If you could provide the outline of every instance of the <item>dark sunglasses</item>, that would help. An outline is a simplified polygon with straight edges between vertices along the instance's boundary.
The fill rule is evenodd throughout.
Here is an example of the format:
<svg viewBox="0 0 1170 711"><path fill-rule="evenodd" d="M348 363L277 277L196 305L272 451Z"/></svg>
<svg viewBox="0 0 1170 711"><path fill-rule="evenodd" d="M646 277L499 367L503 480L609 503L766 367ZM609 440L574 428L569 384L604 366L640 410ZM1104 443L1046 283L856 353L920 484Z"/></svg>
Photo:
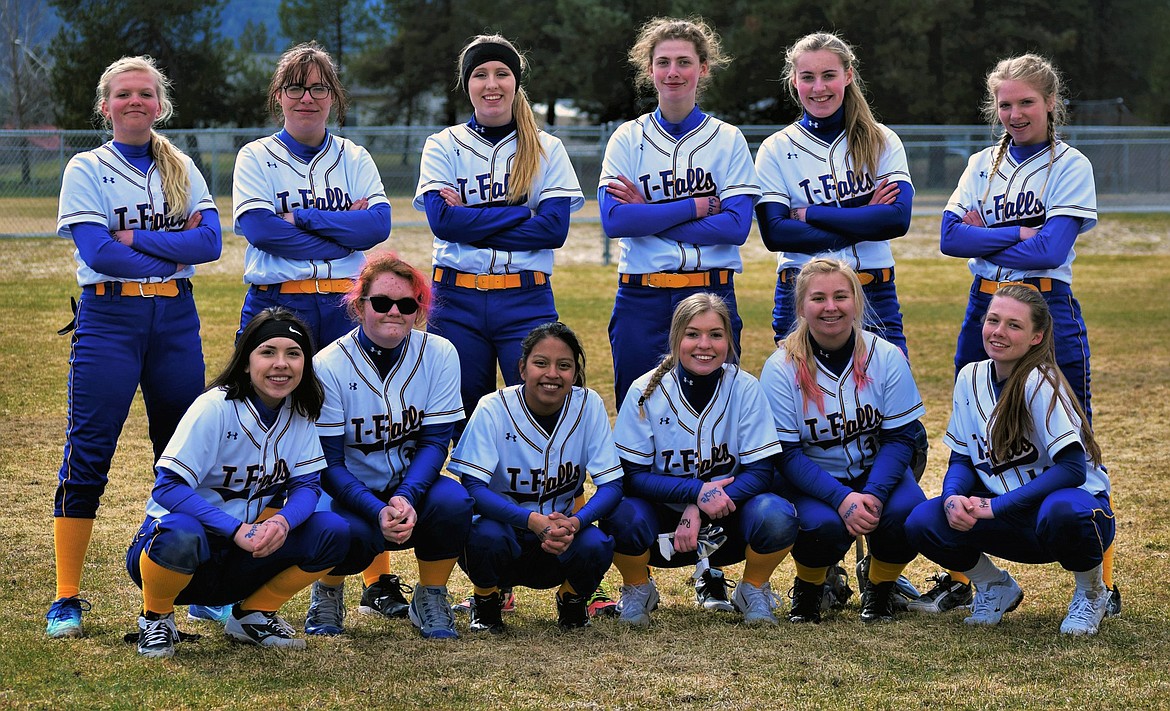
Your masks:
<svg viewBox="0 0 1170 711"><path fill-rule="evenodd" d="M410 297L406 297L399 299L394 299L387 296L369 296L367 297L361 297L363 301L369 302L374 311L384 314L389 313L392 307L397 306L399 313L403 315L411 315L418 311L419 307L419 302L415 299Z"/></svg>

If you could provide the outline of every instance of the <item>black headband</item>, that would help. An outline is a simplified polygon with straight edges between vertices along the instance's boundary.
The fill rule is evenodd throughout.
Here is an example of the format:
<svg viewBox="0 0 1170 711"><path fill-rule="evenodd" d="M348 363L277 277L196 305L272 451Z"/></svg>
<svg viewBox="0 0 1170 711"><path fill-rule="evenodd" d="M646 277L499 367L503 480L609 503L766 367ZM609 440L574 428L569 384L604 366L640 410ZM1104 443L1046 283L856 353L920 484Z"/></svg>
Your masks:
<svg viewBox="0 0 1170 711"><path fill-rule="evenodd" d="M483 42L469 47L463 57L461 71L462 87L466 93L471 74L475 68L489 61L499 61L505 64L512 72L516 79L516 83L519 88L522 78L521 61L519 55L509 46L496 42Z"/></svg>
<svg viewBox="0 0 1170 711"><path fill-rule="evenodd" d="M274 319L263 322L251 335L245 345L244 352L249 354L262 344L270 339L282 337L292 339L300 346L306 357L312 357L313 353L310 337L298 325L291 321Z"/></svg>

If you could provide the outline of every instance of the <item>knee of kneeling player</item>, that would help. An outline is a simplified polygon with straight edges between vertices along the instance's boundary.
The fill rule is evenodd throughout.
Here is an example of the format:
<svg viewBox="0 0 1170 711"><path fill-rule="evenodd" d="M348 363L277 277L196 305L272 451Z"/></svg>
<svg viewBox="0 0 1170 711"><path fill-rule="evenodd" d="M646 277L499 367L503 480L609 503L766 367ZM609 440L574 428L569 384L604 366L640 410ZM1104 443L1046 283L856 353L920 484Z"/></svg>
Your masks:
<svg viewBox="0 0 1170 711"><path fill-rule="evenodd" d="M748 543L752 549L760 553L770 553L782 550L794 544L798 531L798 522L794 506L786 499L775 494L765 493L755 497L744 505L744 514L748 532Z"/></svg>

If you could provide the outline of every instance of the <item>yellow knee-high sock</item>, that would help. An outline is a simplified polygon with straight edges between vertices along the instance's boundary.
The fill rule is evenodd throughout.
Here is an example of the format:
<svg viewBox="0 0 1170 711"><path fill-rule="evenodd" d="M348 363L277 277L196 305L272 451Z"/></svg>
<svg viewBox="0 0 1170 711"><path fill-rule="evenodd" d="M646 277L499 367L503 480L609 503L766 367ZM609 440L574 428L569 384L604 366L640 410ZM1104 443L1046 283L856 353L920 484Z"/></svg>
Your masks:
<svg viewBox="0 0 1170 711"><path fill-rule="evenodd" d="M968 577L962 573L957 571L948 571L950 576L953 581L962 583L970 585L970 581Z"/></svg>
<svg viewBox="0 0 1170 711"><path fill-rule="evenodd" d="M567 580L560 586L556 595L560 600L566 595L577 595L576 590L571 586Z"/></svg>
<svg viewBox="0 0 1170 711"><path fill-rule="evenodd" d="M473 590L474 594L482 597L486 597L499 591L499 587L482 588L478 586L473 586Z"/></svg>
<svg viewBox="0 0 1170 711"><path fill-rule="evenodd" d="M327 571L309 572L302 569L298 566L292 566L278 574L266 583L240 603L241 609L251 611L275 612L298 592L323 577Z"/></svg>
<svg viewBox="0 0 1170 711"><path fill-rule="evenodd" d="M336 587L340 585L344 582L346 576L342 575L331 575L326 575L320 579L321 583L329 587Z"/></svg>
<svg viewBox="0 0 1170 711"><path fill-rule="evenodd" d="M157 564L148 557L146 551L141 552L139 562L142 585L144 611L165 615L173 612L175 599L189 584L194 575L174 571Z"/></svg>
<svg viewBox="0 0 1170 711"><path fill-rule="evenodd" d="M794 559L794 563L797 577L805 582L820 585L824 584L827 576L828 567L811 567L805 566Z"/></svg>
<svg viewBox="0 0 1170 711"><path fill-rule="evenodd" d="M378 554L370 564L362 573L363 581L366 586L372 585L378 581L381 575L390 573L391 572L389 551L384 551Z"/></svg>
<svg viewBox="0 0 1170 711"><path fill-rule="evenodd" d="M759 587L768 582L772 574L778 566L791 550L791 546L777 552L766 554L758 553L748 546L746 550L743 580L754 586Z"/></svg>
<svg viewBox="0 0 1170 711"><path fill-rule="evenodd" d="M869 569L869 577L870 581L876 584L886 582L891 582L896 581L905 568L907 564L903 563L899 564L884 562L872 557L871 558Z"/></svg>
<svg viewBox="0 0 1170 711"><path fill-rule="evenodd" d="M420 585L433 587L446 585L456 563L456 558L434 561L418 560L419 578Z"/></svg>
<svg viewBox="0 0 1170 711"><path fill-rule="evenodd" d="M649 582L649 567L650 551L637 556L615 553L613 559L613 563L621 575L625 585L641 585Z"/></svg>
<svg viewBox="0 0 1170 711"><path fill-rule="evenodd" d="M56 598L79 596L80 592L80 584L85 557L92 534L94 519L88 518L56 517L54 521L54 541L56 568Z"/></svg>
<svg viewBox="0 0 1170 711"><path fill-rule="evenodd" d="M1104 551L1102 565L1103 580L1106 588L1110 589L1114 586L1113 579L1113 568L1115 543L1111 543L1109 547Z"/></svg>

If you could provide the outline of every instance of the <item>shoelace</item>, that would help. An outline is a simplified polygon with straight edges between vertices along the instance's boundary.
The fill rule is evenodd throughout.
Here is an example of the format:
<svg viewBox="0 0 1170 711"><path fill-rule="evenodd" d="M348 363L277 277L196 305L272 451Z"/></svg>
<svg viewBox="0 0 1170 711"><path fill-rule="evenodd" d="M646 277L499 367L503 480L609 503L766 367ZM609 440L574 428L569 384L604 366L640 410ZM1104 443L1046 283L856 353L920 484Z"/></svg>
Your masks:
<svg viewBox="0 0 1170 711"><path fill-rule="evenodd" d="M449 597L440 593L433 593L424 589L421 591L424 597L420 606L425 627L453 627L454 621L449 602Z"/></svg>
<svg viewBox="0 0 1170 711"><path fill-rule="evenodd" d="M1080 622L1088 623L1095 622L1096 616L1093 603L1086 595L1076 595L1070 604L1068 616Z"/></svg>
<svg viewBox="0 0 1170 711"><path fill-rule="evenodd" d="M318 586L316 590L320 597L313 601L310 607L309 615L315 619L318 624L327 624L340 627L345 616L345 608L341 601L343 594L343 589L324 586Z"/></svg>
<svg viewBox="0 0 1170 711"><path fill-rule="evenodd" d="M621 589L621 596L623 601L628 599L633 604L644 608L647 604L650 596L650 587L648 584L640 586L623 585Z"/></svg>
<svg viewBox="0 0 1170 711"><path fill-rule="evenodd" d="M973 617L980 617L989 614L993 605L992 605L990 592L993 587L997 587L1004 584L1000 583L994 583L985 590L976 589L973 601L971 607Z"/></svg>
<svg viewBox="0 0 1170 711"><path fill-rule="evenodd" d="M772 591L769 583L765 583L764 585L754 590L746 586L742 589L746 592L742 596L746 601L750 611L758 612L765 611L769 613L774 609L776 605L782 602L781 598Z"/></svg>
<svg viewBox="0 0 1170 711"><path fill-rule="evenodd" d="M172 637L170 627L165 619L158 620L147 620L143 633L143 642L142 646L147 647L162 646L172 642Z"/></svg>
<svg viewBox="0 0 1170 711"><path fill-rule="evenodd" d="M395 591L398 593L398 597L402 600L406 599L406 595L414 592L413 586L402 582L397 576L391 576L392 580L389 581L383 586L384 592L376 598L379 603L391 597L391 593ZM396 602L400 600L395 599Z"/></svg>
<svg viewBox="0 0 1170 711"><path fill-rule="evenodd" d="M730 599L728 592L736 587L736 583L723 577L717 578L713 575L705 579L702 590L703 594L711 598L723 601L729 601Z"/></svg>
<svg viewBox="0 0 1170 711"><path fill-rule="evenodd" d="M72 618L75 612L88 612L92 609L92 605L88 600L77 597L73 598L67 598L66 601L52 607L47 617L55 621Z"/></svg>
<svg viewBox="0 0 1170 711"><path fill-rule="evenodd" d="M295 630L290 624L278 616L276 612L261 612L266 621L266 626L270 632L282 637L289 638L295 636Z"/></svg>

